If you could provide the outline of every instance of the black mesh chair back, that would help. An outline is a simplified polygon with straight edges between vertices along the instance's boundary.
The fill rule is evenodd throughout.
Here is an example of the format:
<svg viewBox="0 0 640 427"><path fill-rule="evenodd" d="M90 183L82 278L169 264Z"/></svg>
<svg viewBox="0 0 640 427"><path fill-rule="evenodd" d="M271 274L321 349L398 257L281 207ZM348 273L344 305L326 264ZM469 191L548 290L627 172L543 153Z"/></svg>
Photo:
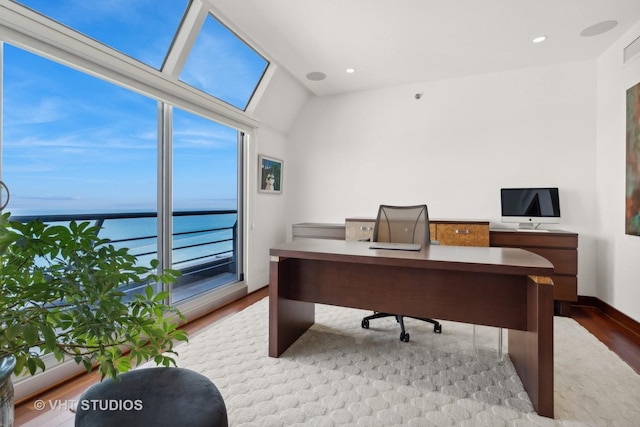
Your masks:
<svg viewBox="0 0 640 427"><path fill-rule="evenodd" d="M411 243L430 244L430 236L428 210L426 205L406 206L400 206L380 205L373 233L373 241L378 242L405 243Z"/></svg>

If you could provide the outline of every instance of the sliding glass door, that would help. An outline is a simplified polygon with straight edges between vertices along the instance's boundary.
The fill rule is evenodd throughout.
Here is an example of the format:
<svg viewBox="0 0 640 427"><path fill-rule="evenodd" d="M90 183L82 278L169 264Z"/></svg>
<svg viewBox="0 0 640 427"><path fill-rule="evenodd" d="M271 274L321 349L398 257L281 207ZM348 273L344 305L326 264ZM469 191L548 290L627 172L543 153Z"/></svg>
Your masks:
<svg viewBox="0 0 640 427"><path fill-rule="evenodd" d="M239 239L238 169L239 147L238 132L233 129L178 109L173 109L173 152L173 207L172 268L181 270L182 276L172 288L172 303L178 303L238 280L239 271L237 263L238 257Z"/></svg>

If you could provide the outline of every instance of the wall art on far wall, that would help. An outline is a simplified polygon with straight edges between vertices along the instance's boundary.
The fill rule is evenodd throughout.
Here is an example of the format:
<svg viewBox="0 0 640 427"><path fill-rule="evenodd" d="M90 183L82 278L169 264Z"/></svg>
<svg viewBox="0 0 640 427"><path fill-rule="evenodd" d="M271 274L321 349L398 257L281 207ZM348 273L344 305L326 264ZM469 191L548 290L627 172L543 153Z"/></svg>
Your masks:
<svg viewBox="0 0 640 427"><path fill-rule="evenodd" d="M263 155L259 155L259 170L258 174L259 178L259 191L266 193L282 194L283 161Z"/></svg>
<svg viewBox="0 0 640 427"><path fill-rule="evenodd" d="M634 86L628 89L626 94L627 104L626 157L626 190L625 231L626 234L640 236L640 82Z"/></svg>

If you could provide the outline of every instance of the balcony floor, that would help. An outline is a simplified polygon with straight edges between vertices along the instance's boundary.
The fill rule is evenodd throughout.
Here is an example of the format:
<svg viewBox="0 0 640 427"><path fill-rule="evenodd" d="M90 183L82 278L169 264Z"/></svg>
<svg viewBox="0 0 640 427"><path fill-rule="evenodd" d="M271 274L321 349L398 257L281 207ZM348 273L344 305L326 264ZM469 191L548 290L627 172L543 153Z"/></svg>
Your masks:
<svg viewBox="0 0 640 427"><path fill-rule="evenodd" d="M173 303L179 302L197 295L225 285L233 282L237 280L236 274L227 272L225 273L221 273L211 277L195 281L182 285L178 286L173 289L172 298Z"/></svg>

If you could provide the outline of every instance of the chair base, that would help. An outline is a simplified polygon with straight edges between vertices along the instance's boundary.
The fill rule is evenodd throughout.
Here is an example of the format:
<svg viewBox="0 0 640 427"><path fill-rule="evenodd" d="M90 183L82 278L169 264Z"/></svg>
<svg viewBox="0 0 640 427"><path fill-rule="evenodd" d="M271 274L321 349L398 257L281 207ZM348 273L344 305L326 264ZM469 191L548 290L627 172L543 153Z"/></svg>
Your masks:
<svg viewBox="0 0 640 427"><path fill-rule="evenodd" d="M369 320L387 317L395 317L401 328L400 341L408 342L410 338L410 334L405 331L404 320L403 322L404 317L407 317L431 323L434 325L434 333L442 333L442 328L441 324L437 321L429 318L424 318L409 316L387 313L377 312L369 316L363 317L361 324L362 328L367 329L369 328Z"/></svg>

